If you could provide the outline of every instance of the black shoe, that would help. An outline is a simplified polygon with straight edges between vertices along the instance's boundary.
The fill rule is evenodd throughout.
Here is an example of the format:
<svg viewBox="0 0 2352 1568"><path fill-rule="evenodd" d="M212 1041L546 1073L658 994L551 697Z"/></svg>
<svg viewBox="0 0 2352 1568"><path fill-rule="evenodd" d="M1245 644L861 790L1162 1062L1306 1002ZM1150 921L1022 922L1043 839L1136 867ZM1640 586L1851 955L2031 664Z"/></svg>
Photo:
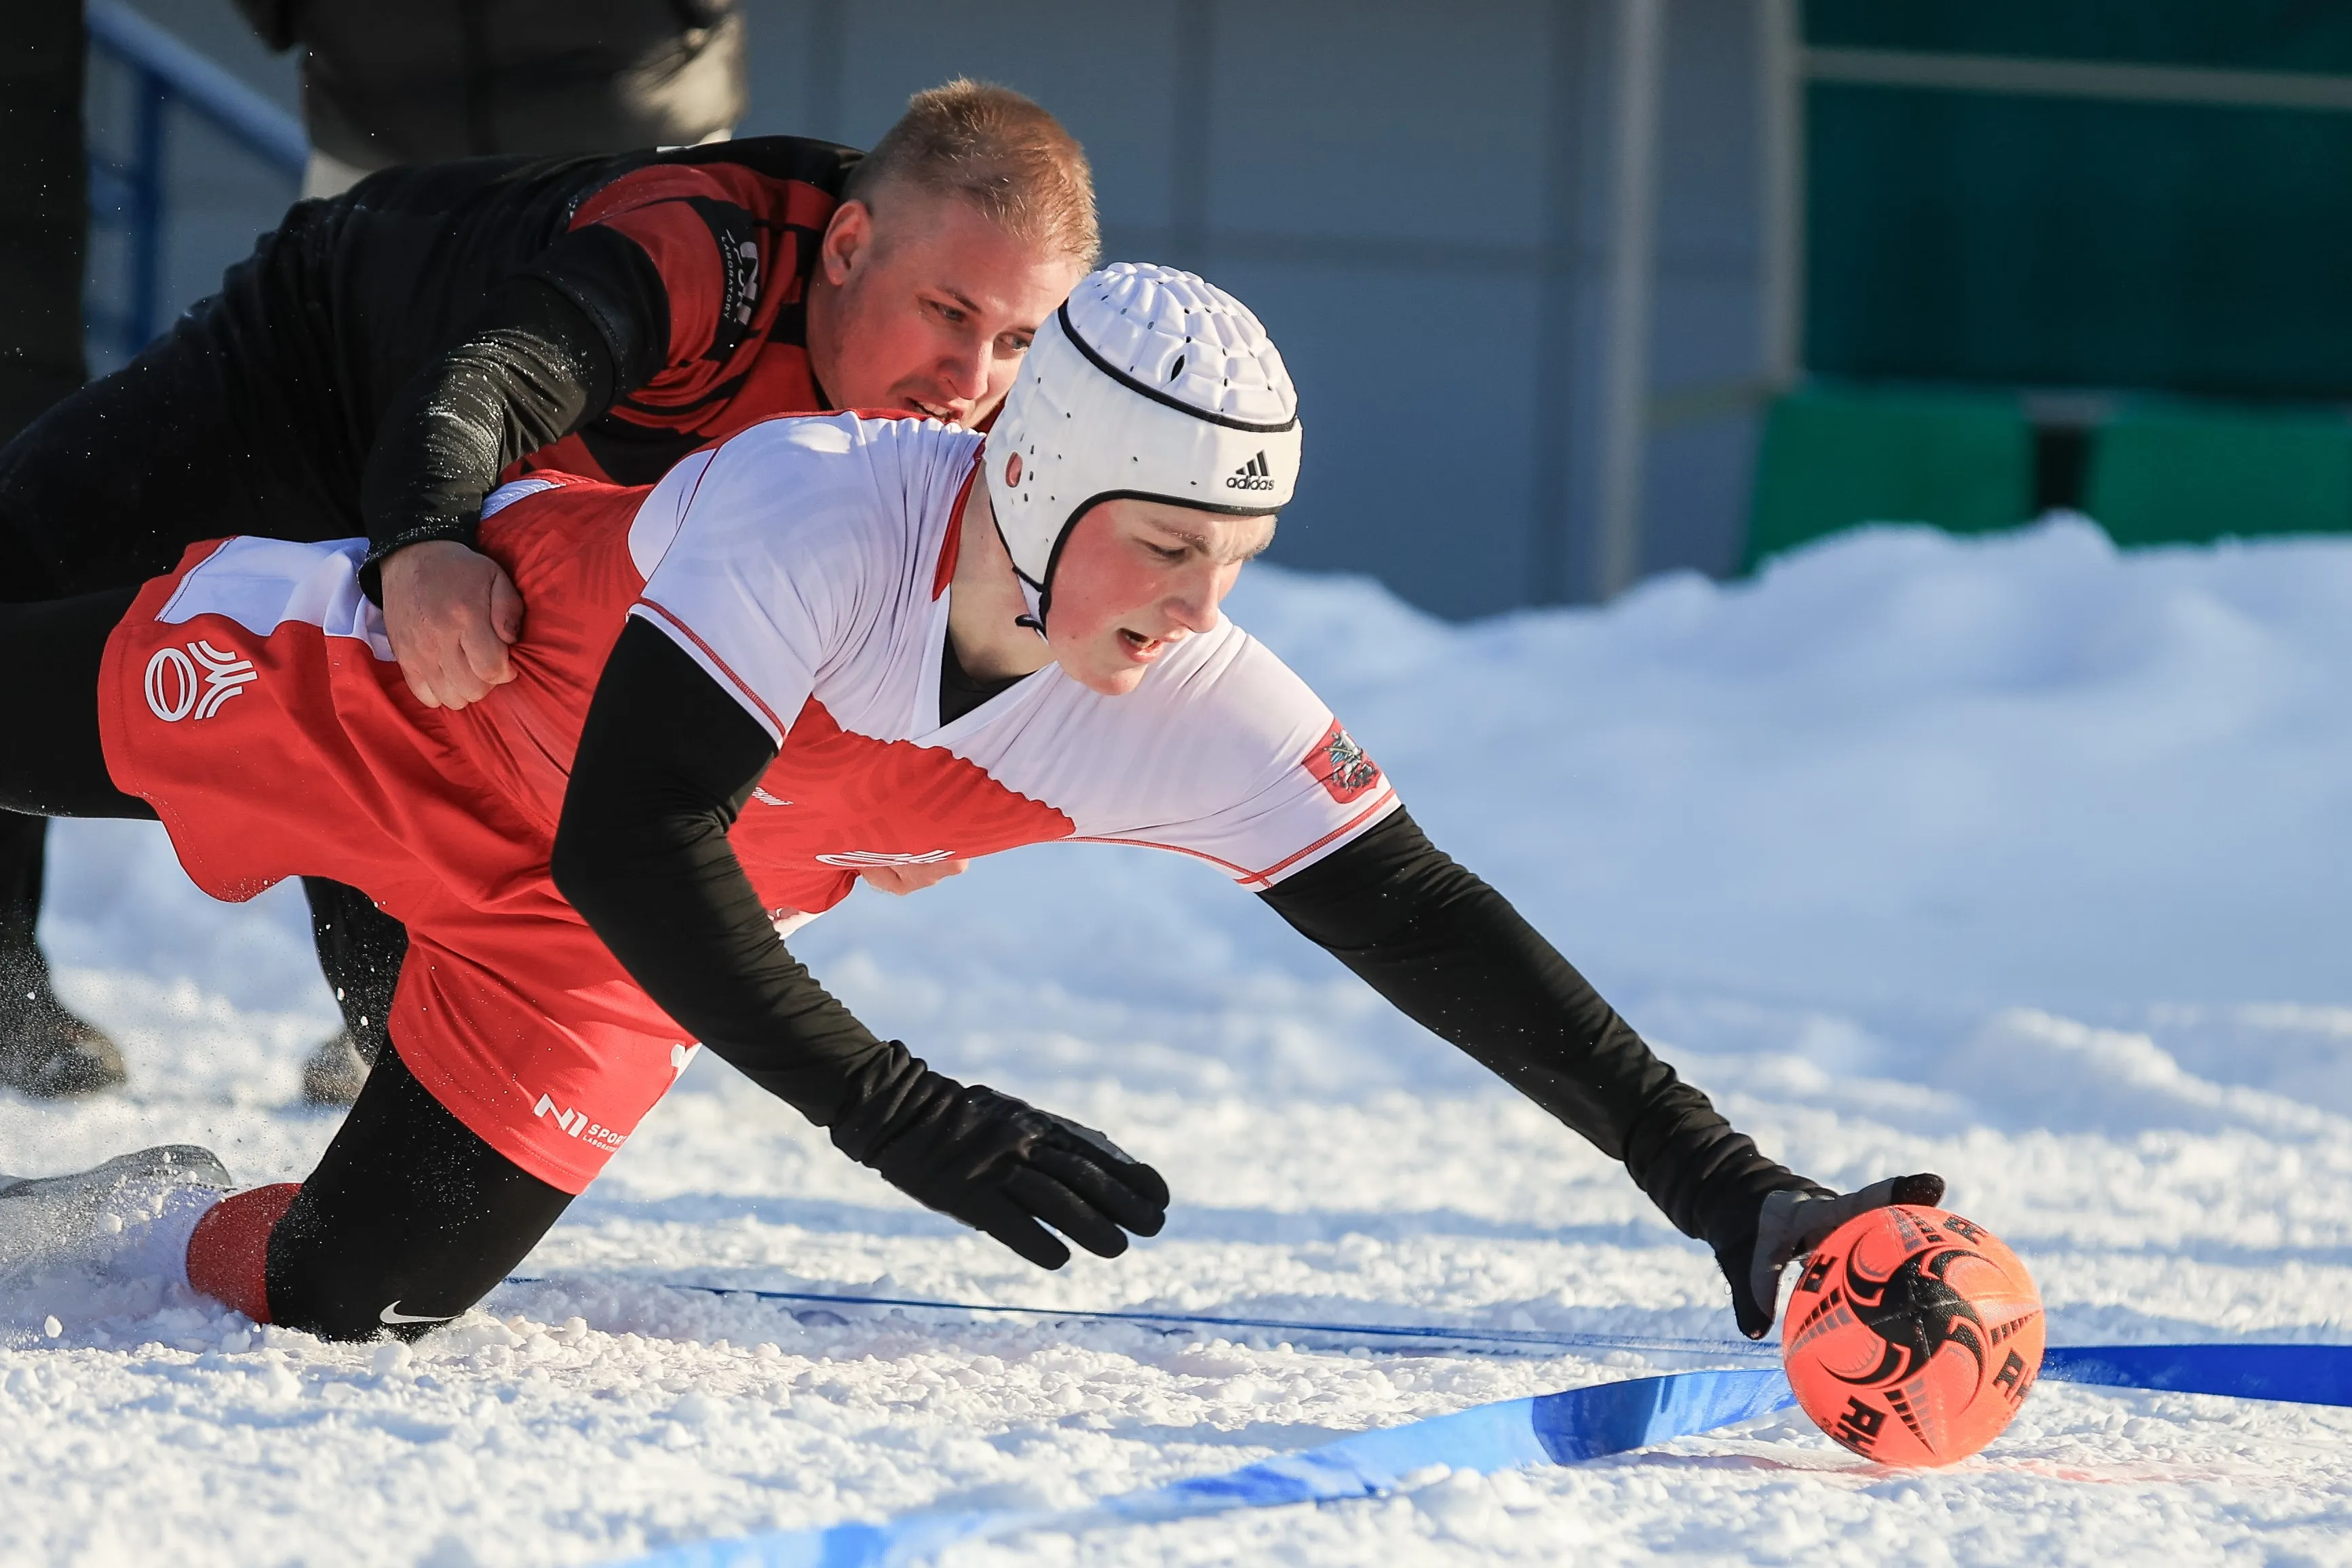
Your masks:
<svg viewBox="0 0 2352 1568"><path fill-rule="evenodd" d="M124 1084L128 1075L119 1050L103 1032L66 1009L54 994L46 961L36 948L11 947L0 951L0 1086L47 1099L82 1094Z"/></svg>
<svg viewBox="0 0 2352 1568"><path fill-rule="evenodd" d="M342 1106L354 1103L371 1071L372 1058L359 1048L351 1030L345 1030L320 1043L303 1065L302 1082L303 1099L311 1104Z"/></svg>

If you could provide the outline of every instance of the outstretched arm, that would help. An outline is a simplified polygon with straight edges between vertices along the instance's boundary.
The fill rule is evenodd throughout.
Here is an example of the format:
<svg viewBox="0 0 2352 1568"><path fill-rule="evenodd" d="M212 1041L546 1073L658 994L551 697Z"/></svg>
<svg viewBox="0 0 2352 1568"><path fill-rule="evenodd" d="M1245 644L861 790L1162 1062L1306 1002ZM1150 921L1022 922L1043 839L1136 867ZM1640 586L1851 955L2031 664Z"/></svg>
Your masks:
<svg viewBox="0 0 2352 1568"><path fill-rule="evenodd" d="M1402 809L1350 844L1260 895L1293 926L1328 950L1410 1017L1459 1047L1615 1159L1679 1229L1711 1245L1730 1281L1742 1330L1757 1335L1772 1322L1771 1287L1790 1252L1770 1263L1769 1278L1756 1275L1753 1260L1796 1246L1828 1211L1804 1205L1807 1222L1792 1228L1771 1217L1790 1202L1766 1207L1768 1194L1827 1201L1827 1190L1766 1157L1694 1087L1681 1080L1502 895L1434 847Z"/></svg>
<svg viewBox="0 0 2352 1568"><path fill-rule="evenodd" d="M642 620L631 620L609 659L587 719L563 810L551 867L558 888L645 989L687 1032L817 1124L829 1126L844 1103L887 1071L888 1049L819 984L780 941L726 835L778 750L765 730L667 637Z"/></svg>
<svg viewBox="0 0 2352 1568"><path fill-rule="evenodd" d="M1434 847L1402 809L1344 849L1261 894L1290 925L1329 951L1407 1015L1463 1050L1611 1156L1623 1161L1635 1182L1684 1234L1707 1239L1710 1223L1726 1206L1750 1210L1765 1192L1811 1185L1758 1152L1751 1139L1735 1131L1701 1092L1681 1080L1500 894Z"/></svg>
<svg viewBox="0 0 2352 1568"><path fill-rule="evenodd" d="M831 1134L835 1145L919 1200L985 1231L1043 1267L1058 1267L1069 1254L1039 1220L1105 1257L1125 1250L1128 1230L1152 1235L1160 1228L1169 1194L1159 1176L1089 1131L982 1086L968 1086L933 1071L898 1042L879 1040L793 958L776 934L726 835L778 749L765 729L665 634L642 620L629 622L601 677L575 759L551 862L557 886L637 982L690 1035Z"/></svg>

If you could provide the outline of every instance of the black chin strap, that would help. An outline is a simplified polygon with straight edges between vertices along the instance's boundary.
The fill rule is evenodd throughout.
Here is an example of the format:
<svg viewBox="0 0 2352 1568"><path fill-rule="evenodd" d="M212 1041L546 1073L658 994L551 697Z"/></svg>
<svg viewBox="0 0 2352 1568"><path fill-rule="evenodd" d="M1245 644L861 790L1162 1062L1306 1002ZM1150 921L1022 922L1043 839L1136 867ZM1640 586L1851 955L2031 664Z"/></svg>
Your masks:
<svg viewBox="0 0 2352 1568"><path fill-rule="evenodd" d="M1051 587L1039 589L1037 614L1021 613L1014 618L1014 625L1034 631L1043 639L1045 635L1043 616L1050 612ZM1057 563L1062 541L1067 535L1071 525L1066 522L1062 534L1057 539L1050 555L1046 570L1046 582L1050 584L1054 569ZM998 521L995 525L1000 545L1004 549L1008 563L1013 559L1009 542L1004 539L1002 522ZM1013 566L1016 580L1025 588L1026 581L1018 566Z"/></svg>

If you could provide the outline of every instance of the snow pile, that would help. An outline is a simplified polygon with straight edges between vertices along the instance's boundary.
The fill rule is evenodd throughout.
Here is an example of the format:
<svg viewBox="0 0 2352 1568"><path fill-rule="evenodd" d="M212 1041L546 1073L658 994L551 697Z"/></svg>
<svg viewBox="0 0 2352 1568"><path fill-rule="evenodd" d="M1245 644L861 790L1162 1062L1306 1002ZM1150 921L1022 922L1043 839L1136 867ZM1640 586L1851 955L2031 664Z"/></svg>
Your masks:
<svg viewBox="0 0 2352 1568"><path fill-rule="evenodd" d="M1164 1169L1179 1197L1166 1237L1048 1277L894 1195L716 1062L703 1061L527 1265L532 1283L416 1347L331 1347L189 1302L0 1299L0 1561L594 1562L653 1543L948 1503L1066 1503L1442 1409L1640 1370L1644 1362L1378 1355L1118 1328L949 1322L677 1292L665 1280L1056 1304L1720 1337L1729 1322L1707 1258L1664 1227L1612 1166L1386 1008L1213 872L1172 856L1074 845L1003 856L912 900L860 894L794 945L856 1007L940 1064L1085 1117ZM1833 1182L1932 1167L2037 1270L2061 1340L2345 1336L2352 1228L2352 1011L2337 953L2352 921L2352 545L2319 540L2118 557L2089 525L2063 518L2003 539L1886 529L1829 542L1738 586L1668 578L1611 607L1444 626L1362 583L1253 569L1230 608L1328 697L1438 841L1506 890L1651 1038L1780 1155ZM1662 1552L1753 1562L1936 1545L1965 1561L2341 1556L2330 1525L2352 1501L2351 1414L2044 1386L2011 1433L1977 1461L1929 1476L1870 1471L1796 1418L1574 1472L1444 1479L1389 1502L967 1550L955 1562L1643 1560ZM232 911L188 889L149 827L69 823L57 833L47 936L70 994L124 1040L137 1091L62 1109L0 1097L0 1169L66 1169L144 1142L204 1141L253 1180L299 1175L335 1121L291 1107L300 1055L333 1024L290 889Z"/></svg>

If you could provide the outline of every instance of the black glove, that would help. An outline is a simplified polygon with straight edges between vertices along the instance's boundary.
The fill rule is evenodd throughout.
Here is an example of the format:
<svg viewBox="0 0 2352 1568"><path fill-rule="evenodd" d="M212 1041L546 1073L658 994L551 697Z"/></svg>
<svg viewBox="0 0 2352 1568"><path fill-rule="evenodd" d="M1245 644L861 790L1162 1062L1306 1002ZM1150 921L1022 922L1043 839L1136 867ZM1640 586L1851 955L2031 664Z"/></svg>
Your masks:
<svg viewBox="0 0 2352 1568"><path fill-rule="evenodd" d="M1762 1339L1774 1323L1780 1274L1789 1263L1808 1254L1847 1220L1874 1208L1894 1205L1933 1207L1940 1204L1946 1189L1943 1178L1929 1172L1882 1180L1851 1194L1838 1195L1813 1185L1769 1193L1728 1236L1710 1239L1717 1260L1731 1287L1736 1319L1740 1332L1750 1340Z"/></svg>
<svg viewBox="0 0 2352 1568"><path fill-rule="evenodd" d="M1129 1232L1150 1237L1161 1230L1171 1194L1163 1177L1096 1132L983 1086L966 1086L932 1071L891 1040L888 1058L865 1078L869 1086L833 1118L830 1133L835 1146L917 1200L986 1233L1041 1268L1058 1269L1070 1259L1069 1249L1044 1228L1048 1225L1098 1256L1118 1257L1129 1246Z"/></svg>

